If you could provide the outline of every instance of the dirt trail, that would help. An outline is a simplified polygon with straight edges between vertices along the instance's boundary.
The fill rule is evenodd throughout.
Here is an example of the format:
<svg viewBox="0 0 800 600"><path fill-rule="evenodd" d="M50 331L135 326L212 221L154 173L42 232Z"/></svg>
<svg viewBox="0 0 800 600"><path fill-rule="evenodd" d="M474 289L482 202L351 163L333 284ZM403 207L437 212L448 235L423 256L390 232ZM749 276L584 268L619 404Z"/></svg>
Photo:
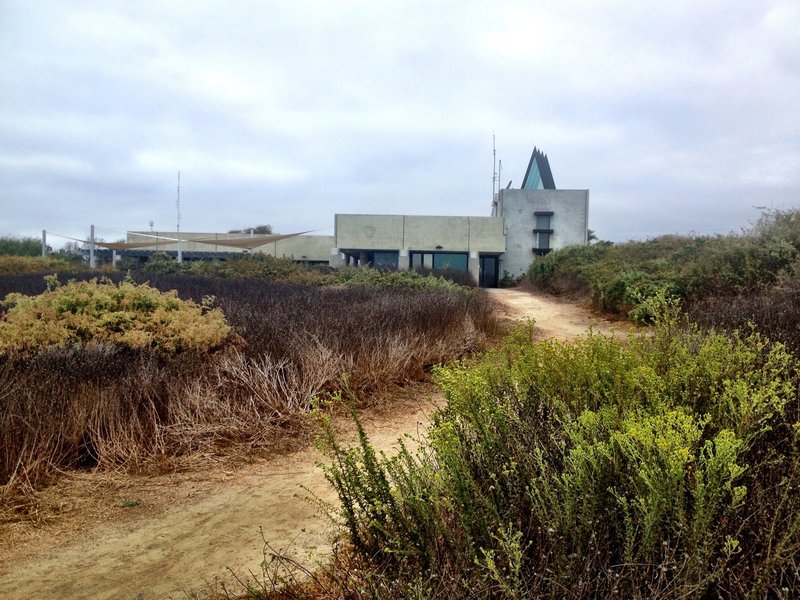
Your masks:
<svg viewBox="0 0 800 600"><path fill-rule="evenodd" d="M590 328L597 332L613 333L623 336L629 325L624 323L616 323L594 314L586 308L548 295L516 289L488 289L489 294L495 302L496 310L503 317L513 320L535 319L535 332L543 338L553 338L561 340L572 339L586 333Z"/></svg>
<svg viewBox="0 0 800 600"><path fill-rule="evenodd" d="M125 599L186 598L188 590L202 590L204 582L233 582L229 567L240 576L259 572L265 537L275 549L282 549L308 567L325 557L331 546L331 527L306 499L311 493L327 501L336 500L316 463L323 459L315 449L309 448L246 465L233 471L220 467L190 474L125 479L116 489L113 477L100 480L99 486L112 486L73 500L66 486L62 517L44 526L13 531L13 538L0 545L0 598L11 599ZM509 319L535 318L537 331L544 337L569 339L586 332L589 327L610 332L611 324L574 305L520 290L489 290L500 314ZM362 417L374 446L389 452L406 433L416 438L423 433L431 410L443 400L431 386L413 386L410 393L387 410L366 410ZM135 506L122 507L123 499L139 500Z"/></svg>

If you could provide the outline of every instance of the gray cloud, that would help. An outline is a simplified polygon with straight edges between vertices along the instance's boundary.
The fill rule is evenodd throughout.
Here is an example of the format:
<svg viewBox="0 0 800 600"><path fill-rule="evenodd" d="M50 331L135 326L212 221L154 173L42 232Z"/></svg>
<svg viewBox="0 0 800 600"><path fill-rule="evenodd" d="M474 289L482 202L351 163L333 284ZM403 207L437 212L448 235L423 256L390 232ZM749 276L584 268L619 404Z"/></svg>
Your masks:
<svg viewBox="0 0 800 600"><path fill-rule="evenodd" d="M491 136L495 131L503 186L512 178L518 187L534 144L548 153L559 188L591 188L591 226L604 239L622 240L675 232L722 233L740 228L759 216L754 206L798 207L800 186L800 8L794 1L633 3L610 0L603 2L317 2L30 2L6 0L0 12L0 234L36 235L43 228L80 238L94 222L108 239L153 222L162 230L174 227L177 170L182 171L182 229L220 230L268 222L281 232L332 227L334 212L489 214L492 169Z"/></svg>

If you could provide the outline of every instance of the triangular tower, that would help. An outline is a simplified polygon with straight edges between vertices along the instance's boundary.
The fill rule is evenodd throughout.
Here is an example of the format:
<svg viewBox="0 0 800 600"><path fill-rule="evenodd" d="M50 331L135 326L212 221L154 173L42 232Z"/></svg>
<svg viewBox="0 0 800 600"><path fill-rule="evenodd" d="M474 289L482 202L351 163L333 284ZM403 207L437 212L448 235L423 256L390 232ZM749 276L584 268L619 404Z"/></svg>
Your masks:
<svg viewBox="0 0 800 600"><path fill-rule="evenodd" d="M556 189L554 181L547 156L540 151L535 147L532 154L525 176L521 189Z"/></svg>

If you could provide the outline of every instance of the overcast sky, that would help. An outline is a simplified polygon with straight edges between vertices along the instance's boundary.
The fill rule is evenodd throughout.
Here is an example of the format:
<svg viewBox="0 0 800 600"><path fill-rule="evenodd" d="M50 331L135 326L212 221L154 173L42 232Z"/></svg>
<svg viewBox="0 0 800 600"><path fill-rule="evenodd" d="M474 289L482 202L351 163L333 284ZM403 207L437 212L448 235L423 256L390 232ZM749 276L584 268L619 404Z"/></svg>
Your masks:
<svg viewBox="0 0 800 600"><path fill-rule="evenodd" d="M104 240L121 239L127 230L175 230L177 174L181 172L181 231L222 231L268 223L281 233L311 230L332 235L334 213L370 213L489 216L493 169L492 136L502 165L501 184L519 188L534 145L547 153L558 189L590 189L590 225L602 240L643 239L665 233L725 233L746 227L759 217L760 208L800 208L800 4L797 0L541 1L340 1L336 0L114 1L0 0L0 235L40 235L42 229L85 239L91 223Z"/></svg>

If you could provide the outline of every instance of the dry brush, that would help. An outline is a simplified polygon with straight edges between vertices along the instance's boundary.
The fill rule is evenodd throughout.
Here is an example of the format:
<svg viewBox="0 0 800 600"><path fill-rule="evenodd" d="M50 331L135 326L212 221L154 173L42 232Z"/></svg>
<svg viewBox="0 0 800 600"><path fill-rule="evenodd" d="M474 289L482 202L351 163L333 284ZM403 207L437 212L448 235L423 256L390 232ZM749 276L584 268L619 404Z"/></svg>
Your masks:
<svg viewBox="0 0 800 600"><path fill-rule="evenodd" d="M209 296L214 296L232 331L225 341L206 348L171 346L168 350L153 343L134 347L108 341L100 343L82 340L23 353L0 354L0 492L8 516L21 492L38 490L65 469L116 467L144 471L174 467L175 457L267 446L280 430L290 426L317 401L345 388L354 399L363 401L390 384L425 377L431 367L475 349L495 326L487 300L481 291L438 287L417 290L360 286L329 288L272 283L261 280L225 280L173 275L151 281L151 289L176 290L182 301L186 299L210 315Z"/></svg>

